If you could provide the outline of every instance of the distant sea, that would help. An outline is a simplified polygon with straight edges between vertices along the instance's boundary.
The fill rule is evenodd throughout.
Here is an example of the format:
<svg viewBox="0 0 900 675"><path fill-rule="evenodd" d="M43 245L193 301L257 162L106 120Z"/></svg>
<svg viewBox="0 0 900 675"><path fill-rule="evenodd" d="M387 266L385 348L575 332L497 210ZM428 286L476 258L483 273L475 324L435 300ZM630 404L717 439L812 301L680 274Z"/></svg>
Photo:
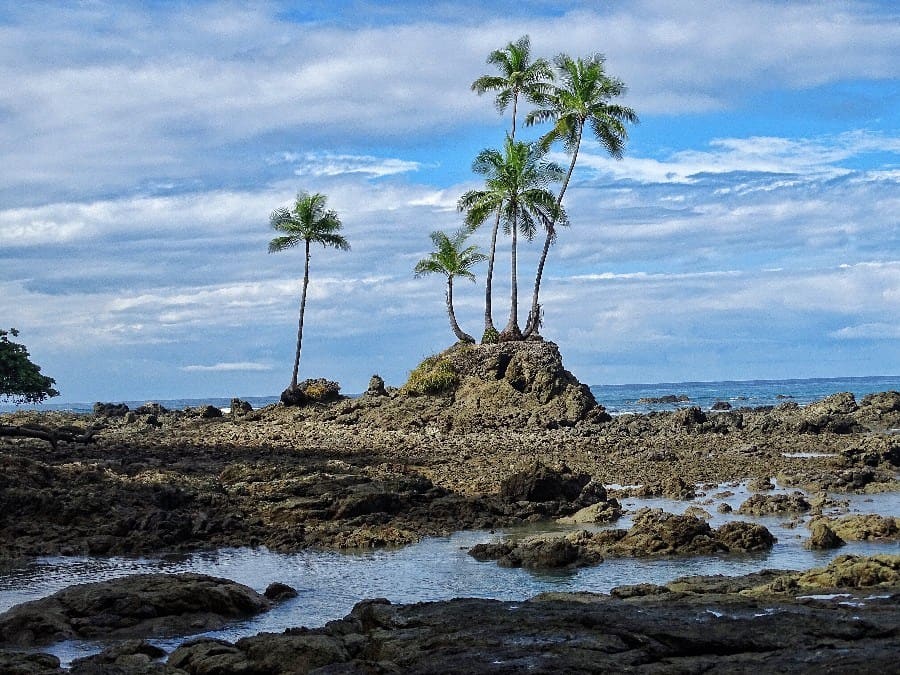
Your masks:
<svg viewBox="0 0 900 675"><path fill-rule="evenodd" d="M590 387L598 402L612 414L641 413L656 411L669 411L689 406L698 406L706 410L718 401L726 401L735 408L746 407L773 406L789 401L804 405L839 392L852 392L859 401L866 394L890 390L900 391L900 376L876 376L867 377L698 382L607 385L594 385ZM58 403L52 402L39 405L22 405L0 404L0 413L20 409L55 410L88 413L92 411L93 402ZM209 397L186 399L160 399L155 401L169 409L180 409L205 405L229 408L232 397ZM278 396L262 397L241 397L256 408L278 402ZM641 399L660 398L665 396L686 397L682 402L664 404L640 403ZM122 401L133 409L149 401L145 400Z"/></svg>

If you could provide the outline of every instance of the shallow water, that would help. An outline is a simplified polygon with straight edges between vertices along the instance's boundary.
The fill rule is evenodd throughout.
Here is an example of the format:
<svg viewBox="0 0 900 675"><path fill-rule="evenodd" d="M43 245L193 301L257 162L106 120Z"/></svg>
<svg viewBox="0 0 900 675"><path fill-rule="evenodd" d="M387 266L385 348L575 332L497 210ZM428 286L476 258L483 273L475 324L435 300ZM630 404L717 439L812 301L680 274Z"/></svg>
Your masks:
<svg viewBox="0 0 900 675"><path fill-rule="evenodd" d="M801 546L809 532L804 525L791 524L791 517L780 516L757 518L716 513L716 506L725 501L735 510L750 494L743 485L722 485L691 501L626 498L620 501L628 512L613 527L629 527L632 513L645 505L679 514L692 505L706 509L713 527L735 519L759 522L767 527L779 540L771 551L759 554L653 559L610 559L598 566L567 572L537 572L499 567L493 562L478 563L466 553L476 543L552 530L571 530L579 527L543 526L494 533L483 531L460 532L449 537L431 538L401 549L345 553L308 551L292 554L273 553L265 549L230 549L195 554L176 559L86 558L45 557L17 566L0 568L0 612L20 602L41 598L72 584L96 581L137 573L190 571L230 578L262 592L271 581L282 581L296 588L300 595L255 618L206 635L232 640L265 631L278 632L293 626L315 627L346 615L358 600L383 596L395 603L444 600L459 596L519 600L547 591L587 591L604 593L619 585L645 582L664 583L684 575L711 574L739 575L767 568L798 569L821 566L839 554L900 553L900 543L852 543L832 551L806 551ZM850 513L877 513L890 516L900 513L900 492L871 495L833 495L836 500L849 500ZM103 643L71 641L41 649L56 654L66 665L74 659L100 650ZM185 636L153 641L169 651L185 640ZM725 490L733 492L732 496L712 498Z"/></svg>

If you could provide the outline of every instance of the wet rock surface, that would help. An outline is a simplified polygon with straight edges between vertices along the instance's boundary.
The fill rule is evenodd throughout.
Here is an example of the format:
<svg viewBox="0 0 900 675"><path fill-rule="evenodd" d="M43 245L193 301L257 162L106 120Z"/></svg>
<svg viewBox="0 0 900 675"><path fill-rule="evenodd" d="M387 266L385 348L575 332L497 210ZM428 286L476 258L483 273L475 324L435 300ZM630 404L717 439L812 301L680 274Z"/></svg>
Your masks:
<svg viewBox="0 0 900 675"><path fill-rule="evenodd" d="M702 519L689 515L676 515L657 509L643 508L635 514L630 530L616 529L603 530L593 533L583 530L564 535L543 535L505 542L478 544L470 549L469 554L480 561L496 560L500 566L539 569L570 568L602 563L606 557L647 557L677 555L712 555L724 553L745 553L769 550L775 542L774 536L763 526L739 521L730 522L715 530Z"/></svg>
<svg viewBox="0 0 900 675"><path fill-rule="evenodd" d="M633 672L893 672L896 664L896 642L900 634L900 614L895 610L900 588L895 572L900 563L900 556L857 557L844 555L825 568L801 572L769 570L738 577L709 576L683 577L663 586L641 584L614 589L609 596L586 593L545 593L525 601L465 599L397 606L378 598L358 603L346 617L316 629L292 628L280 634L264 633L232 643L206 638L184 642L162 661L150 664L153 646L134 641L73 664L72 672L163 673L170 675L212 673L373 673L406 672L424 673L519 672L558 673ZM22 672L59 673L50 656L27 656L37 669ZM821 599L810 591L847 594L831 600ZM87 670L89 666L113 665L117 670ZM0 652L0 665L7 659L26 658Z"/></svg>
<svg viewBox="0 0 900 675"><path fill-rule="evenodd" d="M134 575L113 580L72 586L43 599L20 604L0 615L0 645L27 646L45 644L73 638L102 638L160 636L196 633L221 627L229 621L252 616L272 608L273 602L248 587L226 579L191 573Z"/></svg>

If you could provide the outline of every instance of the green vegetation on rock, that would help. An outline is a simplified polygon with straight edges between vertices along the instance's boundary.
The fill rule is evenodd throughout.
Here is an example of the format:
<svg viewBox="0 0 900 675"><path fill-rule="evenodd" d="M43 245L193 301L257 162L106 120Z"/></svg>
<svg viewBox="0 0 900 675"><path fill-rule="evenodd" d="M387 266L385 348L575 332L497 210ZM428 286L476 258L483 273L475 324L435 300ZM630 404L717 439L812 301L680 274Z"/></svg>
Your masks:
<svg viewBox="0 0 900 675"><path fill-rule="evenodd" d="M456 388L460 381L459 374L449 360L442 355L432 355L423 360L410 374L408 381L402 388L404 392L415 395L427 394L431 395L442 394Z"/></svg>

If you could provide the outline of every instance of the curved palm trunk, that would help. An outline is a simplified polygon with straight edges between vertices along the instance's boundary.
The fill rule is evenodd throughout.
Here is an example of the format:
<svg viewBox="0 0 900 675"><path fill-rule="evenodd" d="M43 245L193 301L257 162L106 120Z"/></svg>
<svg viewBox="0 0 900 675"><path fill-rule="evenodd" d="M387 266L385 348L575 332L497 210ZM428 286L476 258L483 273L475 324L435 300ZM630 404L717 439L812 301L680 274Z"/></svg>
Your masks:
<svg viewBox="0 0 900 675"><path fill-rule="evenodd" d="M301 356L302 340L306 300L309 277L310 242L307 238L305 241L305 255L304 276L301 297L299 316L296 352L290 388L296 389L298 382L298 378L299 364Z"/></svg>
<svg viewBox="0 0 900 675"><path fill-rule="evenodd" d="M495 258L497 237L501 215L499 208L492 231L486 277L484 328L485 333L496 330L492 318L492 288L493 270Z"/></svg>
<svg viewBox="0 0 900 675"><path fill-rule="evenodd" d="M508 341L517 340L521 340L523 336L518 324L517 271L517 214L514 206L513 215L513 221L511 225L511 236L512 240L511 251L511 300L510 313L508 323L502 332L503 338Z"/></svg>
<svg viewBox="0 0 900 675"><path fill-rule="evenodd" d="M448 275L448 285L446 295L446 302L451 328L459 341L470 343L476 342L473 337L463 331L458 324L453 305L453 277Z"/></svg>
<svg viewBox="0 0 900 675"><path fill-rule="evenodd" d="M547 232L541 256L538 264L533 292L532 304L526 324L524 337L529 337L537 332L541 324L540 315L539 295L543 272L547 256L555 234L555 218L547 225ZM575 167L583 131L583 122L578 131L577 139L568 171L556 202L557 210L560 207Z"/></svg>

